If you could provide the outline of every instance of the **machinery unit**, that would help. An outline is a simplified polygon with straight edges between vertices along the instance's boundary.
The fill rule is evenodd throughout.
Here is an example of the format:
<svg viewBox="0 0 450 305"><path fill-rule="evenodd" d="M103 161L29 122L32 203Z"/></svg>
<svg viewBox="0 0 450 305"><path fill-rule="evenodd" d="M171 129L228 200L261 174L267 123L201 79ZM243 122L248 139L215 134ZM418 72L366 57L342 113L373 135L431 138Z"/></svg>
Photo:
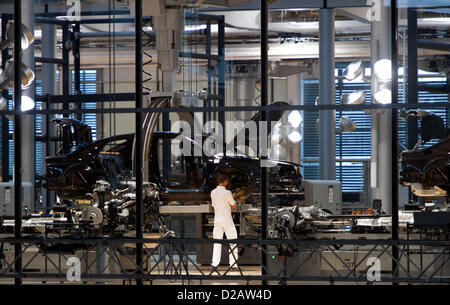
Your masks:
<svg viewBox="0 0 450 305"><path fill-rule="evenodd" d="M0 217L14 217L14 182L2 182L0 185ZM23 209L27 209L35 207L31 201L33 189L32 183L28 182L22 182L22 205Z"/></svg>
<svg viewBox="0 0 450 305"><path fill-rule="evenodd" d="M305 193L305 200L301 202L300 206L309 206L313 205L317 207L330 212L333 214L342 214L342 195L341 184L339 181L331 180L303 180L302 183Z"/></svg>

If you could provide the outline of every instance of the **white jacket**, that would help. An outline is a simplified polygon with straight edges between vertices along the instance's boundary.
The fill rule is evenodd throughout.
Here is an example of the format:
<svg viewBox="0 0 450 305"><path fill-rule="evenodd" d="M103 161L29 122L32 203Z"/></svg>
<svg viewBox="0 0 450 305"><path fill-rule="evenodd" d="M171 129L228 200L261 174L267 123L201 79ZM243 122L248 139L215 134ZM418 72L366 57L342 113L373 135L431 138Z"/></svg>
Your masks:
<svg viewBox="0 0 450 305"><path fill-rule="evenodd" d="M211 193L212 206L213 206L215 213L214 222L219 223L234 224L233 221L231 211L231 206L237 204L232 195L231 191L227 190L224 186L217 186Z"/></svg>

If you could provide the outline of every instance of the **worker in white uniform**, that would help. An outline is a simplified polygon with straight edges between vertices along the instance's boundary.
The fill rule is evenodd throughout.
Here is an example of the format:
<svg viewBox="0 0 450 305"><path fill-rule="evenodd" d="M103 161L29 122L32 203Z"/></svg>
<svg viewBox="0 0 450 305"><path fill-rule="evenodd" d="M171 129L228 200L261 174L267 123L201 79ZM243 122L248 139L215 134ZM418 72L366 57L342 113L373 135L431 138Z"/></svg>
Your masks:
<svg viewBox="0 0 450 305"><path fill-rule="evenodd" d="M225 233L227 239L237 239L237 232L232 218L231 209L236 207L237 203L234 199L231 191L227 190L226 187L229 182L229 178L223 174L219 174L217 181L218 185L211 193L212 206L213 206L215 214L214 220L213 239L223 239L223 234ZM218 243L213 246L212 266L212 270L216 270L221 260L222 244ZM238 256L238 250L236 244L230 244L230 250L233 249L229 255L229 264L233 272L239 269L235 263Z"/></svg>

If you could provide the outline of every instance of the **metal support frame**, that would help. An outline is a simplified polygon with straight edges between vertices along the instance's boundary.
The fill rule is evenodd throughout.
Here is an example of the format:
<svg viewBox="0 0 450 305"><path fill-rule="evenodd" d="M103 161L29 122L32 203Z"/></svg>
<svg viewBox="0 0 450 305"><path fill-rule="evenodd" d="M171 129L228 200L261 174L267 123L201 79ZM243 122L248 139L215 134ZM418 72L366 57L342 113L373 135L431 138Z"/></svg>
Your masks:
<svg viewBox="0 0 450 305"><path fill-rule="evenodd" d="M136 113L135 120L135 143L136 151L135 149L136 171L135 175L136 177L136 220L136 238L140 240L143 236L143 189L142 185L143 183L142 166L143 162L141 153L142 149L142 116L140 113ZM143 105L143 88L142 83L143 79L142 70L143 57L142 52L143 41L142 36L142 0L136 0L135 3L135 90L136 98L135 109L141 109ZM136 262L138 266L142 265L143 259L143 244L138 242L136 244ZM142 280L138 280L137 283L142 285Z"/></svg>
<svg viewBox="0 0 450 305"><path fill-rule="evenodd" d="M391 230L392 236L392 240L397 241L399 238L399 221L398 214L399 210L398 197L398 166L399 162L398 155L398 111L394 109L391 111L392 119L391 142L392 152L391 157L392 179L391 177L392 185L392 197L391 201L392 207L392 226ZM391 53L392 75L391 89L392 95L392 104L394 105L398 104L398 17L397 0L391 0L391 25L392 29L391 36ZM398 267L398 261L399 249L395 244L392 249L392 277L397 277L399 272Z"/></svg>
<svg viewBox="0 0 450 305"><path fill-rule="evenodd" d="M206 36L205 53L180 52L179 56L183 57L208 60L208 79L207 98L204 104L205 108L211 108L212 105L220 107L225 107L225 67L226 63L225 56L225 21L224 17L219 15L199 14L191 14L187 13L184 18L194 18L206 22L207 28L205 32ZM217 23L218 27L218 34L217 38L218 54L211 54L211 46L212 42L211 37L211 24ZM225 113L221 112L217 112L215 115L217 116L217 120L225 127ZM204 122L211 120L213 111L205 112ZM224 134L223 133L225 139L225 130L223 130Z"/></svg>
<svg viewBox="0 0 450 305"><path fill-rule="evenodd" d="M320 67L319 94L319 104L324 105L329 104L333 105L335 98L335 78L334 74L335 68L335 64L334 43L335 39L334 10L327 7L325 1L325 7L320 9L319 14L319 54L320 58L319 63ZM336 176L335 153L335 115L334 111L320 111L319 116L320 128L319 132L320 148L320 179L327 180L334 180Z"/></svg>
<svg viewBox="0 0 450 305"><path fill-rule="evenodd" d="M69 24L65 22L62 26L62 60L68 64L63 65L62 68L62 92L64 96L66 96L70 95L70 68L68 62L69 64L69 52L67 42L68 44L69 38ZM69 104L67 103L63 103L63 109L65 110L69 109ZM68 117L68 115L64 115L64 117ZM64 153L68 153L66 150Z"/></svg>
<svg viewBox="0 0 450 305"><path fill-rule="evenodd" d="M222 15L218 22L218 54L219 58L218 67L218 97L219 95L218 103L219 107L225 106L225 22ZM218 112L218 121L225 127L225 112ZM225 128L223 131L223 136L225 139Z"/></svg>
<svg viewBox="0 0 450 305"><path fill-rule="evenodd" d="M409 8L408 11L408 30L407 28L408 34L408 61L407 78L408 82L407 103L414 104L418 102L418 74L417 51L418 46L417 43L417 12L415 8ZM412 149L417 142L418 138L418 125L417 119L412 117L408 117L407 124L407 145L408 149Z"/></svg>
<svg viewBox="0 0 450 305"><path fill-rule="evenodd" d="M264 0L260 0L260 19L261 31L260 35L261 65L261 94L260 103L262 107L267 106L268 102L268 3ZM266 152L260 153L261 165L261 233L260 237L262 241L267 238L268 214L268 191L269 193L268 171L265 162L268 156L267 156ZM264 246L261 257L261 262L263 269L261 274L266 275L267 265L267 250ZM266 123L269 116L268 110L261 110L261 122ZM259 141L267 141L266 138L259 137ZM267 284L264 280L262 284ZM261 144L258 146L262 147Z"/></svg>
<svg viewBox="0 0 450 305"><path fill-rule="evenodd" d="M208 96L212 93L211 90L212 79L213 73L212 62L211 58L208 58L207 75L208 80L207 83L208 84L207 91L207 97L204 102L204 107L207 108L211 107L211 100ZM207 23L206 34L205 52L209 57L211 54L211 23L208 19ZM211 113L204 113L203 116L203 122L207 122L211 120Z"/></svg>
<svg viewBox="0 0 450 305"><path fill-rule="evenodd" d="M242 240L232 241L247 250L256 245L260 246L262 259L261 264L262 272L261 276L227 275L216 276L202 273L201 275L183 274L187 269L174 265L174 269L166 269L174 273L154 274L152 268L147 274L142 267L151 261L151 252L144 252L143 243L156 243L158 247L167 247L178 256L186 256L186 260L195 265L189 257L190 251L196 252L195 243L217 243L217 240L199 239L181 240L142 239L142 155L137 153L135 157L137 165L136 178L136 205L137 209L136 226L136 239L121 239L113 238L81 241L90 244L107 243L136 243L136 257L135 261L129 256L136 266L136 272L131 274L121 269L119 274L85 274L86 278L118 278L135 279L140 283L145 279L169 278L180 279L241 279L266 281L271 280L327 280L331 277L304 277L292 275L285 269L275 274L270 273L267 267L268 246L287 245L298 247L312 246L318 254L322 257L324 247L328 252L334 244L357 244L372 245L374 249L379 248L392 256L392 276L383 278L384 281L399 282L450 282L449 278L436 278L437 271L427 275L431 265L419 266L419 277L399 276L399 270L403 269L400 259L405 253L403 246L420 245L420 246L435 245L444 249L437 255L444 258L441 269L448 261L450 243L443 241L435 242L435 244L413 241L407 243L398 240L398 214L394 213L393 220L392 241L317 241L287 240L267 240L267 201L268 185L267 168L262 167L262 232L260 240ZM217 107L211 107L207 109L195 108L186 108L180 111L219 112L219 120L225 120L225 111L247 111L262 110L262 121L267 121L268 113L271 109L298 110L392 109L392 145L396 148L397 126L397 109L417 108L416 102L398 106L397 95L397 69L398 65L397 44L397 15L396 0L392 1L391 11L392 33L392 94L392 105L363 105L359 106L337 105L322 105L311 107L296 105L268 108L267 103L268 68L267 45L267 1L261 1L261 106L225 107L224 71L225 67L224 52L224 32L220 30L224 28L223 18L219 20L219 55L205 54L208 61L219 60L218 87L218 98L222 98ZM78 96L70 95L69 51L63 46L63 60L39 57L36 61L59 64L63 64L63 95L38 97L35 100L46 100L50 103L63 103L63 110L51 109L30 111L26 114L50 114L63 113L66 117L70 114L119 112L124 113L136 113L136 153L141 151L142 145L141 114L147 112L179 112L181 109L142 109L142 102L142 10L142 0L137 0L135 24L136 46L135 54L136 58L136 92L132 94L122 94L122 100L136 100L136 108L86 110L82 109L68 109L69 102L81 103L94 101L91 98L97 98L101 101L110 101L109 94ZM14 114L14 170L15 220L14 239L1 239L0 243L13 243L15 249L14 260L7 264L8 268L0 270L0 277L14 277L16 284L20 284L23 277L57 278L65 278L65 273L52 274L48 273L24 273L22 269L22 255L30 246L23 243L40 244L44 240L37 238L22 238L21 229L22 222L21 213L21 163L20 124L21 118L20 103L21 99L20 62L20 35L15 35L14 62L15 77L14 88L15 111L1 111L0 115ZM338 272L334 280L367 282L366 277L353 277L356 266L344 276ZM21 16L20 7L20 0L14 0L15 33L20 33ZM63 25L63 43L69 40L69 24L65 22L58 23L45 19L39 21ZM398 211L398 194L392 190L392 211ZM52 240L46 239L45 242L64 243L76 242L70 239L64 240L60 239ZM392 153L392 167L397 166L397 153L395 149ZM105 246L104 251L116 252L115 247ZM432 107L450 107L443 104L433 103ZM392 171L392 180L397 181L397 171ZM422 103L419 107L430 108L430 103ZM7 27L2 14L2 29ZM7 144L8 137L4 137L1 144ZM120 100L121 94L115 94L116 101ZM222 241L226 246L231 241Z"/></svg>
<svg viewBox="0 0 450 305"><path fill-rule="evenodd" d="M9 123L7 118L3 114L1 117L1 126L2 134L1 138L2 148L2 181L6 182L10 180L9 165ZM8 21L12 19L12 15L8 14L1 14L1 25L2 41L6 40L6 28ZM9 59L8 48L2 50L2 69L4 70L6 65L6 61ZM7 90L3 90L2 94L5 98L8 93Z"/></svg>
<svg viewBox="0 0 450 305"><path fill-rule="evenodd" d="M22 18L21 8L22 10L21 0L14 0L14 93L14 108L16 112L14 116L14 178L14 221L15 225L14 230L14 235L16 239L20 239L22 232L22 205L21 201L22 197L22 175L21 171L22 167L21 152L22 151L21 144L21 126L22 116L20 115L22 90L21 85L21 28ZM22 259L20 254L22 251L22 245L20 242L16 242L14 246L15 256L15 270L17 274L22 273ZM20 285L22 281L20 277L15 277L15 285Z"/></svg>
<svg viewBox="0 0 450 305"><path fill-rule="evenodd" d="M169 112L196 112L201 113L214 111L215 112L225 112L248 111L248 112L264 110L275 111L289 111L293 110L306 111L334 110L339 111L349 110L354 111L381 109L386 110L394 109L398 110L419 109L431 109L450 108L450 104L446 102L424 102L416 104L399 104L395 105L387 104L374 104L352 105L339 104L337 105L324 105L320 106L310 105L282 105L278 106L274 105L262 106L236 106L214 107L207 109L202 107L164 108L145 108L141 109L131 108L101 109L80 109L82 110L72 109L67 110L61 109L37 110L32 110L25 112L28 114L64 114L87 113L95 113L99 114L110 113L149 113L156 112L160 113ZM78 100L82 102L92 101L89 96L93 96L100 102L107 101L109 94L85 94L80 96L71 96L66 99L73 100ZM0 111L0 115L14 115L20 112L15 110L9 111ZM50 96L53 103L63 103L65 98L61 96L61 101L56 101ZM134 93L124 93L124 96L130 96L135 97ZM129 101L134 99L123 99L123 101Z"/></svg>
<svg viewBox="0 0 450 305"><path fill-rule="evenodd" d="M73 40L72 52L74 60L73 62L74 70L73 68L74 74L74 95L82 95L80 81L81 77L81 73L80 42L80 35L79 37L80 29L80 23L75 23L72 28L72 42ZM82 108L80 103L74 103L75 109L80 109ZM75 117L78 121L82 119L82 114L76 114Z"/></svg>
<svg viewBox="0 0 450 305"><path fill-rule="evenodd" d="M71 256L64 252L48 253L49 246L61 246L76 243L82 247L79 253L79 260L84 263L81 273L81 281L127 280L139 282L157 280L211 280L268 282L273 281L278 283L323 281L332 283L339 282L371 283L367 276L372 266L367 264L368 258L391 258L397 262L399 272L395 275L380 274L380 282L393 283L425 283L446 284L450 283L449 267L450 261L450 241L382 240L336 240L272 239L256 240L252 239L220 240L199 238L181 239L92 238L62 239L45 236L41 238L0 238L0 244L23 243L23 247L15 259L5 255L0 268L0 278L25 278L47 280L67 281L67 267L66 262ZM204 246L212 247L214 243L221 243L231 254L234 247L230 244L235 244L241 254L236 262L238 267L244 255L258 262L260 255L279 256L271 260L269 265L257 264L257 272L247 273L240 267L238 273L232 272L229 266L218 272L205 270L198 261L207 260L203 252ZM145 249L142 261L135 260L129 250L130 244L141 244L152 245ZM319 270L327 269L326 273L312 274L304 273L302 268L307 264L311 264L311 257L319 258L316 262L320 262ZM116 267L108 272L98 272L98 266L105 264L105 256ZM23 258L25 272L18 273L13 267L16 259ZM46 262L42 271L27 271L27 267L42 261ZM34 255L25 257L24 253L33 248ZM88 254L95 251L101 244L101 248L95 257ZM354 260L351 265L345 262L350 254ZM394 247L399 248L399 256L394 257ZM342 263L340 268L336 267L332 260ZM338 245L347 250L341 251L334 249ZM221 264L228 258L226 254L222 259Z"/></svg>

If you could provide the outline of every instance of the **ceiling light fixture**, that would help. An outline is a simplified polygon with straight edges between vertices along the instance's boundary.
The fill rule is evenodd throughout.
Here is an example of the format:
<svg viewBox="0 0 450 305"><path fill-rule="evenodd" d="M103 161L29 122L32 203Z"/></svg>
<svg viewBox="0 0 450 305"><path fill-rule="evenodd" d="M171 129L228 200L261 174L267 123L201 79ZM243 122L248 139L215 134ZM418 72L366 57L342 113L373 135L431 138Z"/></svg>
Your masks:
<svg viewBox="0 0 450 305"><path fill-rule="evenodd" d="M392 70L391 61L388 59L381 59L377 61L376 61L373 67L374 73L378 81L383 82L388 82L391 80L392 76Z"/></svg>
<svg viewBox="0 0 450 305"><path fill-rule="evenodd" d="M390 104L392 101L392 97L391 90L389 89L383 88L375 93L374 95L374 99L376 103L383 104Z"/></svg>
<svg viewBox="0 0 450 305"><path fill-rule="evenodd" d="M288 116L288 121L291 126L295 128L299 127L303 121L303 119L299 111L297 110L293 110L295 111L291 111Z"/></svg>
<svg viewBox="0 0 450 305"><path fill-rule="evenodd" d="M343 77L350 81L357 79L357 78L362 76L364 71L364 66L361 60L357 61L355 61L350 63L344 70L343 73Z"/></svg>
<svg viewBox="0 0 450 305"><path fill-rule="evenodd" d="M31 110L35 107L35 102L31 97L24 95L23 95L21 99L21 111L23 112Z"/></svg>
<svg viewBox="0 0 450 305"><path fill-rule="evenodd" d="M353 132L356 128L357 127L355 122L349 118L345 116L341 116L339 122L339 127L338 131L341 132Z"/></svg>
<svg viewBox="0 0 450 305"><path fill-rule="evenodd" d="M11 59L6 62L6 66L4 71L0 68L0 89L12 89L14 82L14 61L15 60ZM22 62L21 69L21 75L22 89L29 88L32 84L35 78L35 73L24 64Z"/></svg>
<svg viewBox="0 0 450 305"><path fill-rule="evenodd" d="M301 135L298 131L292 131L288 136L288 140L292 143L297 143L301 141L303 139Z"/></svg>
<svg viewBox="0 0 450 305"><path fill-rule="evenodd" d="M22 23L21 28L21 43L22 51L27 49L34 41L34 36L32 32L24 25ZM0 44L0 50L2 50L8 47L14 43L14 24L13 20L10 20L7 25L5 33L6 35L6 40L2 41Z"/></svg>
<svg viewBox="0 0 450 305"><path fill-rule="evenodd" d="M5 97L1 96L0 99L0 111L4 111L8 109L8 101Z"/></svg>
<svg viewBox="0 0 450 305"><path fill-rule="evenodd" d="M341 95L341 100L340 98L341 104L350 105L357 105L365 103L366 99L366 94L364 91L360 90L356 91L355 91L349 94L345 93Z"/></svg>

